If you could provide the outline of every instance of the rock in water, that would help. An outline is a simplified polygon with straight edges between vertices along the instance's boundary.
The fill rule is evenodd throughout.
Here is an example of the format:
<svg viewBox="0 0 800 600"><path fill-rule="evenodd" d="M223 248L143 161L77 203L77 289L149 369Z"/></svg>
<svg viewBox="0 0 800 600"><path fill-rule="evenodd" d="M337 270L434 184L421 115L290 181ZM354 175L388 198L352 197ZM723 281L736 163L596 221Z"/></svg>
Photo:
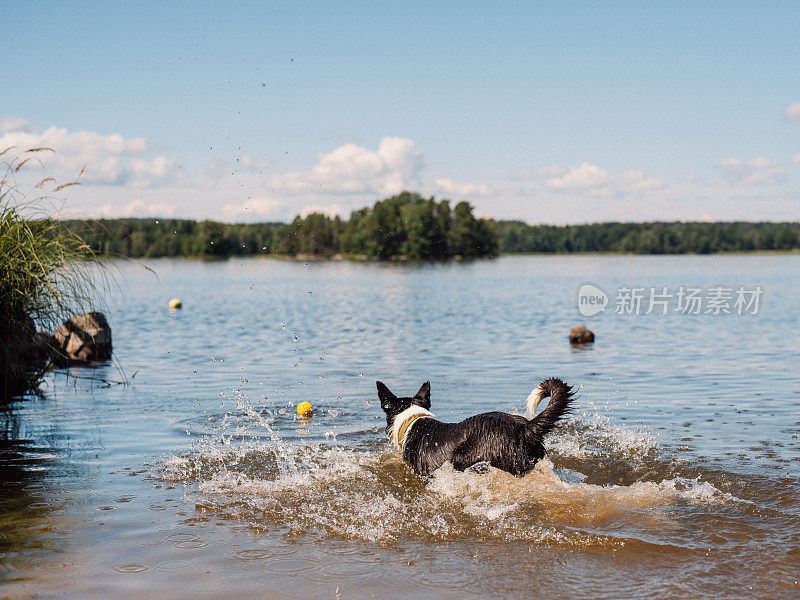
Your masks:
<svg viewBox="0 0 800 600"><path fill-rule="evenodd" d="M95 361L102 361L110 359L112 354L112 342L111 329L104 315L99 312L91 312L72 317L58 328L53 336L53 340L56 353L55 362L62 365Z"/></svg>
<svg viewBox="0 0 800 600"><path fill-rule="evenodd" d="M589 330L583 325L572 327L569 334L569 339L571 344L584 344L593 343L595 339L594 333Z"/></svg>

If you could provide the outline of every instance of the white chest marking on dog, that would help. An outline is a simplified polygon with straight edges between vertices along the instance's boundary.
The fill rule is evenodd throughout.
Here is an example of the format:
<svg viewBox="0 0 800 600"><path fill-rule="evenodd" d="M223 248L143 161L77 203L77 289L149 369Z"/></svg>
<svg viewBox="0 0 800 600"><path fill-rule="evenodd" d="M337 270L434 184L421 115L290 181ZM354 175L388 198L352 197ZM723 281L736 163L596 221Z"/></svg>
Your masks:
<svg viewBox="0 0 800 600"><path fill-rule="evenodd" d="M408 434L415 423L421 418L431 418L435 416L432 413L425 409L417 405L413 405L408 408L397 415L394 419L391 430L391 439L393 443L398 450L403 451Z"/></svg>

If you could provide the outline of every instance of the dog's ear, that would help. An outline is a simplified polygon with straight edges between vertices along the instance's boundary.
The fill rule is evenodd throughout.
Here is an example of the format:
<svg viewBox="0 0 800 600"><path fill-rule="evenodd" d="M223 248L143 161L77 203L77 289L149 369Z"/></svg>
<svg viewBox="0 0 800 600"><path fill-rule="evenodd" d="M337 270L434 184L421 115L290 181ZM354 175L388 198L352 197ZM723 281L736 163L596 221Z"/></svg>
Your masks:
<svg viewBox="0 0 800 600"><path fill-rule="evenodd" d="M430 382L426 381L421 387L413 399L413 403L420 406L425 409L430 409L431 405L430 398Z"/></svg>
<svg viewBox="0 0 800 600"><path fill-rule="evenodd" d="M376 384L379 398L381 403L381 407L385 410L389 408L392 403L397 399L395 395L390 391L386 385L379 381L377 381Z"/></svg>

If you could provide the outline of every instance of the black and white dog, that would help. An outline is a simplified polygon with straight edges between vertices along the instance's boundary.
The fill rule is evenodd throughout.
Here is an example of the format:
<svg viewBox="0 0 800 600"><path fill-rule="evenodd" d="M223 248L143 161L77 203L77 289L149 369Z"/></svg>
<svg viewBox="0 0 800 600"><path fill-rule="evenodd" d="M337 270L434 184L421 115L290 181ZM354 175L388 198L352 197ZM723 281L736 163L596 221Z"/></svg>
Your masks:
<svg viewBox="0 0 800 600"><path fill-rule="evenodd" d="M528 414L533 415L539 403L546 397L551 397L543 412L531 419L502 412L491 412L470 417L459 423L445 423L435 419L430 410L430 382L425 382L414 397L398 398L380 381L376 382L381 406L387 416L387 432L395 446L418 475L428 476L449 460L457 470L462 471L477 463L486 462L492 466L520 477L532 470L537 461L545 456L543 438L568 411L574 395L573 388L555 377L541 382L531 393L527 400Z"/></svg>

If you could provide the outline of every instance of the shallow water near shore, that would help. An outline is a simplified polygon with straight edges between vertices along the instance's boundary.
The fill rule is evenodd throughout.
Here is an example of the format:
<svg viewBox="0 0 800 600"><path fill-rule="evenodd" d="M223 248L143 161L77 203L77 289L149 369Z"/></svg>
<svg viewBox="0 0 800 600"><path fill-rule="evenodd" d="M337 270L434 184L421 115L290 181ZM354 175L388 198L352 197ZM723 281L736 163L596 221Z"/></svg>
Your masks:
<svg viewBox="0 0 800 600"><path fill-rule="evenodd" d="M117 364L49 375L41 397L27 397L0 409L0 597L25 598L440 598L797 597L800 593L800 387L795 329L800 315L800 256L795 255L663 257L594 256L506 257L490 261L418 265L252 259L211 262L155 260L146 263L157 275L134 263L112 263L117 285L107 298ZM533 385L554 375L580 387L575 412L547 441L548 458L520 480L500 471L458 473L446 464L429 481L416 477L387 443L374 380L382 380L396 393L411 394L428 378L432 385L432 412L447 421L490 410L521 412ZM621 287L762 287L759 314L615 314L613 292ZM587 318L578 314L577 291L588 282L612 294L609 310ZM593 347L569 347L566 332L583 322L598 335ZM316 408L311 419L298 418L294 407L307 400ZM182 311L167 310L171 297L183 299ZM126 377L131 385L102 384Z"/></svg>

